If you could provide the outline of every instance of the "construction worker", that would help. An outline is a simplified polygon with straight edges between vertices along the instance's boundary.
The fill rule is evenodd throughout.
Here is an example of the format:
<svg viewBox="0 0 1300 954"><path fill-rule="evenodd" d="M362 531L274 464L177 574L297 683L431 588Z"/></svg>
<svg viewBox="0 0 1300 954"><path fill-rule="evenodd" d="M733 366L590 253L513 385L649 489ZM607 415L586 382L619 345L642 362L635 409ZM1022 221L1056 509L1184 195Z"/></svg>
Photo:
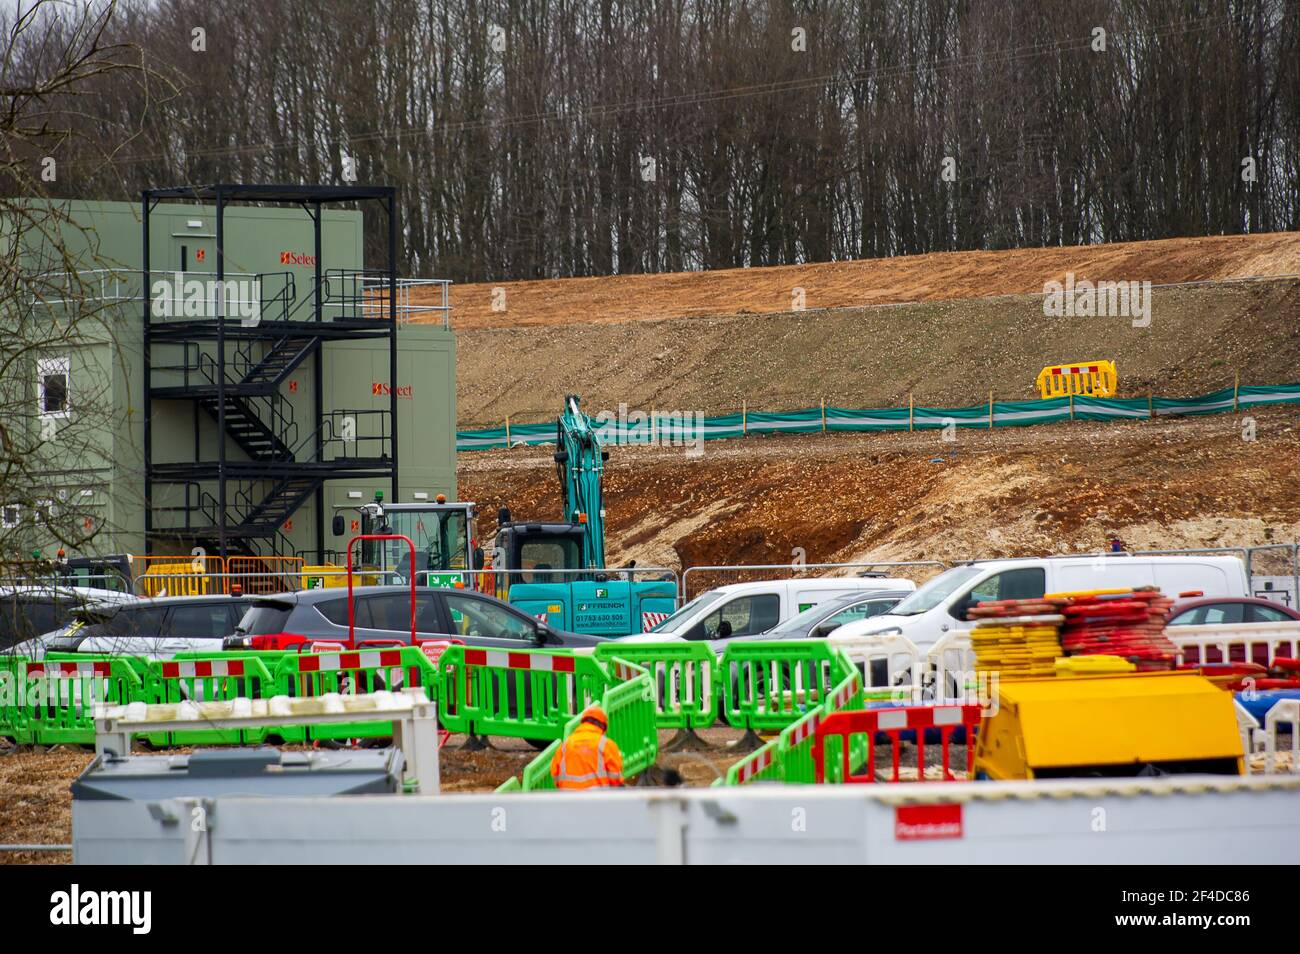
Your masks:
<svg viewBox="0 0 1300 954"><path fill-rule="evenodd" d="M600 705L592 705L583 712L580 724L568 738L564 740L552 759L551 773L559 790L576 790L623 786L622 756L617 744L607 736L608 717Z"/></svg>

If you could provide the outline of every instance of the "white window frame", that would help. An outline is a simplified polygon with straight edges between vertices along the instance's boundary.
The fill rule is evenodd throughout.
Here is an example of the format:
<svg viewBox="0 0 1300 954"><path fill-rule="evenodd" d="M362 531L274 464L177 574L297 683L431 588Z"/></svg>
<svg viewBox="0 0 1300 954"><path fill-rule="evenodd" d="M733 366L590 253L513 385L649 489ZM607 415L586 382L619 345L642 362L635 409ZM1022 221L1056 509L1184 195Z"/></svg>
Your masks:
<svg viewBox="0 0 1300 954"><path fill-rule="evenodd" d="M69 356L37 359L37 392L39 415L41 419L65 419L71 416L71 362ZM65 396L64 409L60 411L45 411L45 377L62 373L65 381Z"/></svg>
<svg viewBox="0 0 1300 954"><path fill-rule="evenodd" d="M20 504L5 504L0 506L0 524L5 529L15 529L21 524L22 518L22 508ZM11 520L9 515L12 509L15 517Z"/></svg>

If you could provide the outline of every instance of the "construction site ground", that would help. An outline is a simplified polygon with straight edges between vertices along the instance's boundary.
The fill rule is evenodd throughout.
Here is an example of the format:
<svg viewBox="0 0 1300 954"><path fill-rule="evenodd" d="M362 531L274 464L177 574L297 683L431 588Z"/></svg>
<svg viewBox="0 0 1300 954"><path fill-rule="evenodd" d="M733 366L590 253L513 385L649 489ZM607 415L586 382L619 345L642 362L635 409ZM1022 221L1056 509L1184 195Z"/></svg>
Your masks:
<svg viewBox="0 0 1300 954"><path fill-rule="evenodd" d="M604 479L609 566L639 563L681 569L694 565L842 562L936 560L1097 551L1117 536L1131 549L1230 547L1290 542L1300 538L1300 418L1295 407L1279 406L1235 414L1117 423L1074 422L1021 428L957 429L948 442L941 431L784 435L706 442L699 458L682 448L611 446ZM491 539L499 506L510 506L515 519L555 518L560 510L551 447L459 454L460 496L479 504L481 539ZM1256 574L1291 572L1279 550L1276 567L1262 557ZM716 584L742 578L718 577L698 581Z"/></svg>

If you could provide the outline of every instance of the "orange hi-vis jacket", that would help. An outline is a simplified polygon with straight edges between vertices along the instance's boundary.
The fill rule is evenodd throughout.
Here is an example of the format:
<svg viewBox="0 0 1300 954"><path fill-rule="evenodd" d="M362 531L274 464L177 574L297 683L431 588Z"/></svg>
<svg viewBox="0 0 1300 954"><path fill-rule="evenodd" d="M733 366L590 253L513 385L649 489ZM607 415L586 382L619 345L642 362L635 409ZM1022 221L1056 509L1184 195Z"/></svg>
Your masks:
<svg viewBox="0 0 1300 954"><path fill-rule="evenodd" d="M572 790L623 786L622 755L616 743L597 725L584 721L562 744L551 760L551 773L559 790Z"/></svg>

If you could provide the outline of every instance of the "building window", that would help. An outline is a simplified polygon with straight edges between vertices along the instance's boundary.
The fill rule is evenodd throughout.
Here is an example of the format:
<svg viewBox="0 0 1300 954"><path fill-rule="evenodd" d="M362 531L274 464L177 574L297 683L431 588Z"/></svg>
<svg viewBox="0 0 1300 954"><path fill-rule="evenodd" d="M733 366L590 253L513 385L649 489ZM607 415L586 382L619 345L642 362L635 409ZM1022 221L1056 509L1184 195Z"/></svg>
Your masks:
<svg viewBox="0 0 1300 954"><path fill-rule="evenodd" d="M67 417L70 412L69 404L70 358L49 358L37 360L38 394L41 417Z"/></svg>
<svg viewBox="0 0 1300 954"><path fill-rule="evenodd" d="M0 508L0 521L5 529L11 529L15 528L19 525L21 517L21 506L13 503Z"/></svg>

